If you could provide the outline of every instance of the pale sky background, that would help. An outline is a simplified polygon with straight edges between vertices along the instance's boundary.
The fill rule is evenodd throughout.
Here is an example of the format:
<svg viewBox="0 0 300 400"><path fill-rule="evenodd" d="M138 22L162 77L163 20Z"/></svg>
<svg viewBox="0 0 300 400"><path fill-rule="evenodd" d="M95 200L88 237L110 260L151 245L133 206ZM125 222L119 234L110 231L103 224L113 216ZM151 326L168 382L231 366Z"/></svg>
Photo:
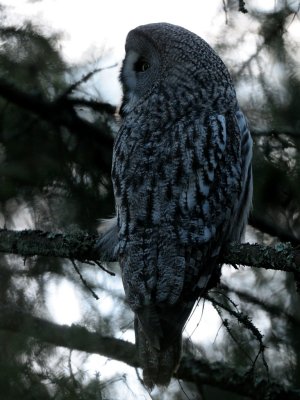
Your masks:
<svg viewBox="0 0 300 400"><path fill-rule="evenodd" d="M13 20L21 22L28 19L47 32L61 32L63 36L61 41L62 51L66 60L72 63L82 63L105 54L102 66L107 66L120 63L124 55L124 45L127 33L133 28L139 25L154 22L169 22L183 26L201 36L212 45L216 37L225 24L225 13L219 11L223 9L223 0L152 0L147 2L136 0L116 0L112 1L94 0L43 0L39 1L13 0L1 0L0 3L9 6L10 15ZM97 76L103 95L103 100L116 104L120 101L121 93L120 86L117 78L119 66L113 70L104 71ZM251 0L251 6L257 6L261 10L272 11L277 0ZM255 24L250 21L247 15L240 13L235 17L242 30L246 28L251 32L255 28ZM247 57L255 51L255 44L249 34L247 44L239 52L239 57Z"/></svg>
<svg viewBox="0 0 300 400"><path fill-rule="evenodd" d="M118 81L118 72L124 53L124 45L126 36L129 30L141 24L164 21L180 25L196 33L212 44L225 24L225 14L219 11L223 8L223 0L184 0L180 1L164 0L152 0L147 2L135 0L117 0L113 1L89 0L80 1L72 0L48 0L36 1L14 0L0 0L0 4L7 5L11 21L21 23L25 20L30 20L47 32L62 32L61 49L66 60L73 64L82 63L104 54L103 66L108 66L117 62L119 66L112 70L104 71L98 75L99 85L103 91L103 99L116 104L120 101L121 93ZM48 286L49 299L48 306L53 315L54 322L65 324L70 324L79 322L83 311L82 304L83 299L80 294L75 293L72 283L65 281L57 282L53 280ZM111 376L115 373L116 369L127 374L128 386L124 385L127 400L134 399L151 399L142 387L136 387L137 379L133 369L124 364L113 361L109 361L105 358L93 354L87 366L93 374L98 369L104 378ZM208 348L212 348L215 340L222 340L222 331L216 336L221 322L211 305L207 304L196 334L192 336ZM248 40L239 57L247 57L255 52L256 43L251 34L255 28L255 24L250 21L247 15L240 14L236 17L242 31L249 30ZM251 5L256 6L265 11L273 11L277 2L273 0L250 0ZM197 326L202 312L202 307L198 307L187 329L187 333L191 334ZM258 325L262 333L269 328L269 321L258 314L253 322ZM105 309L109 312L113 309L114 305L110 297L101 298L98 308ZM232 273L232 269L226 267L223 272L224 277L231 275L230 282L233 287L237 275L239 280L244 271ZM111 285L111 278L106 276L103 272L99 272L93 277L104 285ZM292 34L300 39L299 23L289 27ZM30 227L29 217L21 219L19 214L19 221L26 221L18 225L18 229ZM128 331L121 335L123 339L134 341L133 331ZM122 293L122 287L120 282L116 287L117 292ZM252 276L247 273L247 283ZM134 388L135 393L131 393L130 387Z"/></svg>

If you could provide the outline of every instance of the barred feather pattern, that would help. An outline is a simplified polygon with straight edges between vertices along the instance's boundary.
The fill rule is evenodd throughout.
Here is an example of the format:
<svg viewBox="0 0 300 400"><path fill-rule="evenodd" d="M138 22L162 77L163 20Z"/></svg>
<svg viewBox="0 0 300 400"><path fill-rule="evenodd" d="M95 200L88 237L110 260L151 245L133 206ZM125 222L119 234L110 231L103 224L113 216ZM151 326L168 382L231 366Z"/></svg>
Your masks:
<svg viewBox="0 0 300 400"><path fill-rule="evenodd" d="M137 347L146 386L167 385L180 361L182 331L197 299L211 287L217 284L220 274L219 256L226 242L241 240L247 220L252 196L252 181L251 164L252 142L246 120L237 103L235 91L229 74L223 62L204 40L183 28L164 23L140 26L129 33L126 42L126 55L121 72L124 95L121 109L122 123L114 145L112 175L116 206L118 236L116 240L116 250L120 263L127 302L135 314L135 328Z"/></svg>

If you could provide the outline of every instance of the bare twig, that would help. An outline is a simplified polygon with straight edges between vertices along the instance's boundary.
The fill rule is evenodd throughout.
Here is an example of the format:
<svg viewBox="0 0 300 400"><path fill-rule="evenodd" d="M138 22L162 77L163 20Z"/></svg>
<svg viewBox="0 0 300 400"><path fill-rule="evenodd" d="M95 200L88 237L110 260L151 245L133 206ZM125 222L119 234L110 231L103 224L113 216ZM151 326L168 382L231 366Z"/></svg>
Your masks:
<svg viewBox="0 0 300 400"><path fill-rule="evenodd" d="M101 72L104 70L111 69L116 67L119 65L116 63L107 67L95 69L82 76L81 79L75 82L68 87L59 97L59 99L62 99L67 97L77 88L83 83L87 82L91 77L97 73Z"/></svg>
<svg viewBox="0 0 300 400"><path fill-rule="evenodd" d="M84 285L91 293L96 300L99 300L99 298L92 288L89 286L87 282L83 277L81 273L74 260L72 258L71 260L72 264L75 270L79 276L81 280Z"/></svg>
<svg viewBox="0 0 300 400"><path fill-rule="evenodd" d="M287 322L300 327L300 320L295 317L289 313L283 310L278 306L270 303L265 300L251 294L247 292L230 287L224 284L222 284L218 287L222 290L236 294L242 301L253 304L260 307L264 310L269 313L273 316L281 318L285 318Z"/></svg>
<svg viewBox="0 0 300 400"><path fill-rule="evenodd" d="M206 295L205 298L211 302L218 312L222 319L225 327L234 341L238 343L237 339L233 336L227 320L223 319L219 310L222 309L226 311L245 327L245 328L249 330L258 342L259 344L259 350L253 362L251 370L253 370L259 355L261 355L263 363L268 374L268 366L265 359L264 354L265 346L263 342L263 336L250 319L248 315L239 311L234 303L230 300L234 304L236 311L228 307L224 304L218 301L213 297Z"/></svg>
<svg viewBox="0 0 300 400"><path fill-rule="evenodd" d="M109 275L114 276L115 276L115 273L105 268L100 262L96 261L95 260L95 264L101 269L109 274Z"/></svg>

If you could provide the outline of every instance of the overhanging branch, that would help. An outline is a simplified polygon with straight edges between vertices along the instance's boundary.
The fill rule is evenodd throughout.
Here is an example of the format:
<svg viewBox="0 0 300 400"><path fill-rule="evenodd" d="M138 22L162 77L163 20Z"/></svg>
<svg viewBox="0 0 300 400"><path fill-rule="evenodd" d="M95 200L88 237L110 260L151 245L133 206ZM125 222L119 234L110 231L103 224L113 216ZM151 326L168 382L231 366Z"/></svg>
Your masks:
<svg viewBox="0 0 300 400"><path fill-rule="evenodd" d="M54 345L100 355L123 362L135 368L139 367L136 350L134 345L128 342L122 340L104 336L98 333L89 331L83 327L75 325L69 326L57 324L18 310L2 306L0 309L0 329L35 338L43 342L47 342ZM175 376L179 379L189 381L199 385L207 384L225 390L227 390L256 399L262 399L277 400L285 398L292 400L300 400L300 392L263 379L256 380L252 374L246 374L242 372L237 373L234 369L223 363L210 363L203 359L198 360L188 357L182 359L180 366Z"/></svg>
<svg viewBox="0 0 300 400"><path fill-rule="evenodd" d="M134 344L110 337L103 336L98 333L88 331L86 328L76 325L69 326L57 324L18 310L2 306L0 309L0 329L9 331L23 335L33 337L41 341L68 348L95 354L99 354L109 358L124 362L134 367L138 367L138 361Z"/></svg>
<svg viewBox="0 0 300 400"><path fill-rule="evenodd" d="M58 98L57 100L49 101L43 98L40 94L28 93L21 90L13 84L0 77L0 96L12 103L36 115L49 122L59 126L64 126L75 132L80 136L89 136L101 141L102 146L106 147L111 150L113 143L113 139L110 135L103 134L102 130L95 125L79 117L74 108L74 99L70 99L67 97ZM98 109L108 114L113 115L115 112L115 107L108 104L104 104L98 103Z"/></svg>

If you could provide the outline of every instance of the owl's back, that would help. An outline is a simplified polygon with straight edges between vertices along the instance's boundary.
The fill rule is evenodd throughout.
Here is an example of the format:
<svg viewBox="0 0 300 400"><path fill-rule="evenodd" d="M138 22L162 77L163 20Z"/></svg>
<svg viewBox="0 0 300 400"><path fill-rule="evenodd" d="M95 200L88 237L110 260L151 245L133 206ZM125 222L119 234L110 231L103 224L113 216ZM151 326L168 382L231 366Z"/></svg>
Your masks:
<svg viewBox="0 0 300 400"><path fill-rule="evenodd" d="M223 248L228 242L241 240L247 220L252 194L251 154L252 142L245 118L238 106L234 89L226 67L212 49L201 39L182 28L167 24L150 24L131 31L127 37L126 54L121 73L124 95L122 110L122 124L114 145L112 176L116 203L118 236L118 252L126 298L135 315L135 326L137 343L146 384L150 387L154 384L167 384L180 359L182 331L196 300L218 281L220 273L219 258Z"/></svg>

